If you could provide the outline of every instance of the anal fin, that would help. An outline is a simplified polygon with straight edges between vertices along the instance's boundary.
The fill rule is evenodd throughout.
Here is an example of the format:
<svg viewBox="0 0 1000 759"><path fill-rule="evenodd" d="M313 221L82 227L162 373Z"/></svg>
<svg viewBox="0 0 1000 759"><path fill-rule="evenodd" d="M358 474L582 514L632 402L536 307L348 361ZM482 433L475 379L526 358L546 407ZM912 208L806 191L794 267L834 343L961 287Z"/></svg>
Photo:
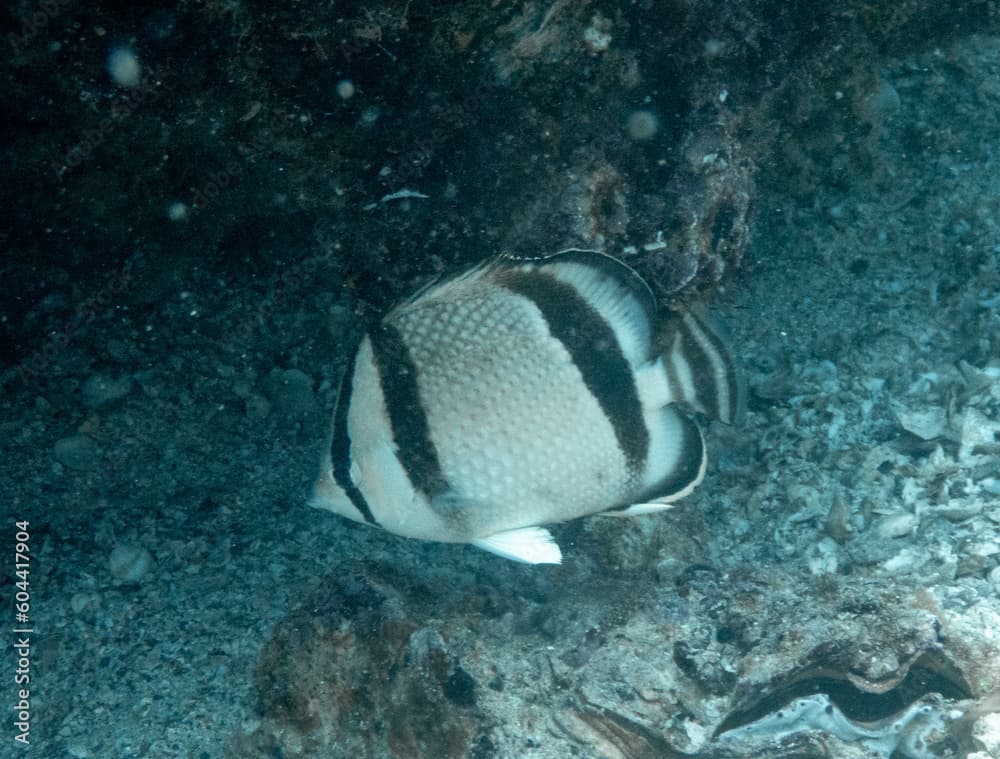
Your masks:
<svg viewBox="0 0 1000 759"><path fill-rule="evenodd" d="M605 512L601 512L600 516L629 517L659 513L673 508L674 504L665 502L648 502L632 504L626 507L614 509Z"/></svg>
<svg viewBox="0 0 1000 759"><path fill-rule="evenodd" d="M477 547L508 559L530 564L561 564L561 551L548 530L540 527L527 527L499 532L470 542Z"/></svg>

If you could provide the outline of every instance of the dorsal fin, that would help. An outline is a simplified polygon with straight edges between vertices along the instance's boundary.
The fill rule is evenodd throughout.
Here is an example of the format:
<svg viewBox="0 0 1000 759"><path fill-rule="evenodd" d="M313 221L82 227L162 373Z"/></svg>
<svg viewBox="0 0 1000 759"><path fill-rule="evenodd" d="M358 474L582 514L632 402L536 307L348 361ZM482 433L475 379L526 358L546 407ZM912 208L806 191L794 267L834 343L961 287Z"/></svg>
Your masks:
<svg viewBox="0 0 1000 759"><path fill-rule="evenodd" d="M390 321L394 315L427 301L436 299L454 297L471 288L484 279L489 273L509 260L506 255L500 255L484 261L456 275L451 276L444 274L439 275L423 285L412 294L397 303L384 318Z"/></svg>
<svg viewBox="0 0 1000 759"><path fill-rule="evenodd" d="M730 424L739 423L745 413L746 397L745 385L738 361L729 349L727 336L723 324L699 304L692 304L667 323L660 337L663 359L672 399L688 402L699 411Z"/></svg>
<svg viewBox="0 0 1000 759"><path fill-rule="evenodd" d="M390 322L395 315L428 301L458 297L476 287L494 273L514 269L524 272L538 271L547 274L572 287L595 309L614 331L625 357L634 368L651 359L651 338L657 316L656 299L648 285L636 271L618 259L597 251L578 249L568 249L552 255L535 258L503 254L483 262L455 276L438 278L426 284L415 293L395 306L385 318Z"/></svg>

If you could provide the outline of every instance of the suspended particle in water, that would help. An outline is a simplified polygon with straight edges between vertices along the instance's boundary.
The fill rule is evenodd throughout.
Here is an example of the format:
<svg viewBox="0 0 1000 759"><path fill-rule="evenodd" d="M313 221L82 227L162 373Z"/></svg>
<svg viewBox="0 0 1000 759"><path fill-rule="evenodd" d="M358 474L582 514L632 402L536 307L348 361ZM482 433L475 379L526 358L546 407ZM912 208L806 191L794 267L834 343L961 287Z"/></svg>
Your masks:
<svg viewBox="0 0 1000 759"><path fill-rule="evenodd" d="M107 70L115 84L121 87L132 88L139 84L141 76L141 65L137 56L134 51L126 47L116 47L110 51L107 60Z"/></svg>
<svg viewBox="0 0 1000 759"><path fill-rule="evenodd" d="M344 100L348 100L355 94L356 90L353 82L349 79L342 79L336 83L336 91L339 97Z"/></svg>

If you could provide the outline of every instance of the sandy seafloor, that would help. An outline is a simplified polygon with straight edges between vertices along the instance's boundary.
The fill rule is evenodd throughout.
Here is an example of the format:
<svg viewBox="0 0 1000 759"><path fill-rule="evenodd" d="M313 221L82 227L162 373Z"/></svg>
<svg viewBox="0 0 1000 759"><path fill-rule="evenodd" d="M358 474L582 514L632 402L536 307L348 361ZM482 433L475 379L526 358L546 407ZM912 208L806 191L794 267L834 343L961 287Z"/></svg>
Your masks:
<svg viewBox="0 0 1000 759"><path fill-rule="evenodd" d="M704 484L670 514L627 521L590 519L553 528L565 556L561 567L527 567L467 547L409 542L306 508L346 351L358 335L336 286L323 286L323 270L263 318L253 297L210 279L190 281L151 313L142 336L121 332L117 320L100 318L52 359L44 374L3 397L5 555L11 556L11 517L30 520L32 616L31 754L40 757L394 756L399 757L1000 757L1000 78L1000 38L976 37L879 63L881 77L898 95L898 106L873 137L879 161L875 179L857 188L825 189L808 205L770 188L760 196L754 237L742 267L714 305L728 324L751 390L748 419L740 428L709 427L712 462ZM281 362L263 370L246 357L254 339L290 337ZM12 657L2 656L3 704L11 700ZM133 583L113 560L139 564ZM3 755L14 755L5 711ZM237 325L243 342L215 339Z"/></svg>

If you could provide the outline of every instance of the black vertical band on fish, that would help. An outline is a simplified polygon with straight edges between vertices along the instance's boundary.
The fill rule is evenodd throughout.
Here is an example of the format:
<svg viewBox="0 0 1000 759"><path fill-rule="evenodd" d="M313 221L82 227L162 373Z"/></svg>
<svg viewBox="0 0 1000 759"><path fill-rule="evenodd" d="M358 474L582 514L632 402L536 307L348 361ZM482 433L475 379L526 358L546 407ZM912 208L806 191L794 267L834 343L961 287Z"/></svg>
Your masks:
<svg viewBox="0 0 1000 759"><path fill-rule="evenodd" d="M681 425L681 438L677 445L680 455L667 478L652 487L649 497L654 498L673 494L681 491L698 481L705 456L705 446L701 431L697 423L684 414L678 412L677 417Z"/></svg>
<svg viewBox="0 0 1000 759"><path fill-rule="evenodd" d="M658 317L658 309L655 296L643 278L633 269L618 259L608 255L586 250L569 249L547 258L560 264L572 263L590 270L600 272L608 278L617 282L625 288L637 302L650 325L656 324Z"/></svg>
<svg viewBox="0 0 1000 759"><path fill-rule="evenodd" d="M621 349L614 331L596 309L579 295L575 288L546 273L515 271L504 272L498 280L501 285L533 302L545 319L551 335L562 343L580 372L586 386L598 403L613 429L628 466L635 472L643 469L648 451L649 437L632 370Z"/></svg>
<svg viewBox="0 0 1000 759"><path fill-rule="evenodd" d="M353 387L353 381L357 355L355 350L351 355L342 377L334 419L332 440L330 453L334 480L343 490L353 505L362 514L365 521L372 524L378 524L364 496L354 483L350 475L351 461L351 442L348 427L348 415Z"/></svg>
<svg viewBox="0 0 1000 759"><path fill-rule="evenodd" d="M436 447L432 439L426 413L420 398L416 367L405 341L397 328L391 324L385 323L370 334L376 366L380 376L390 425L400 461L415 488L432 497L448 491L448 485L443 475Z"/></svg>
<svg viewBox="0 0 1000 759"><path fill-rule="evenodd" d="M679 454L670 468L669 473L665 478L648 488L642 497L652 500L674 495L683 492L700 479L705 456L705 444L698 424L683 413L676 413L674 417L679 426L679 438L676 443ZM631 503L625 503L607 510L610 512L619 512L629 510Z"/></svg>

